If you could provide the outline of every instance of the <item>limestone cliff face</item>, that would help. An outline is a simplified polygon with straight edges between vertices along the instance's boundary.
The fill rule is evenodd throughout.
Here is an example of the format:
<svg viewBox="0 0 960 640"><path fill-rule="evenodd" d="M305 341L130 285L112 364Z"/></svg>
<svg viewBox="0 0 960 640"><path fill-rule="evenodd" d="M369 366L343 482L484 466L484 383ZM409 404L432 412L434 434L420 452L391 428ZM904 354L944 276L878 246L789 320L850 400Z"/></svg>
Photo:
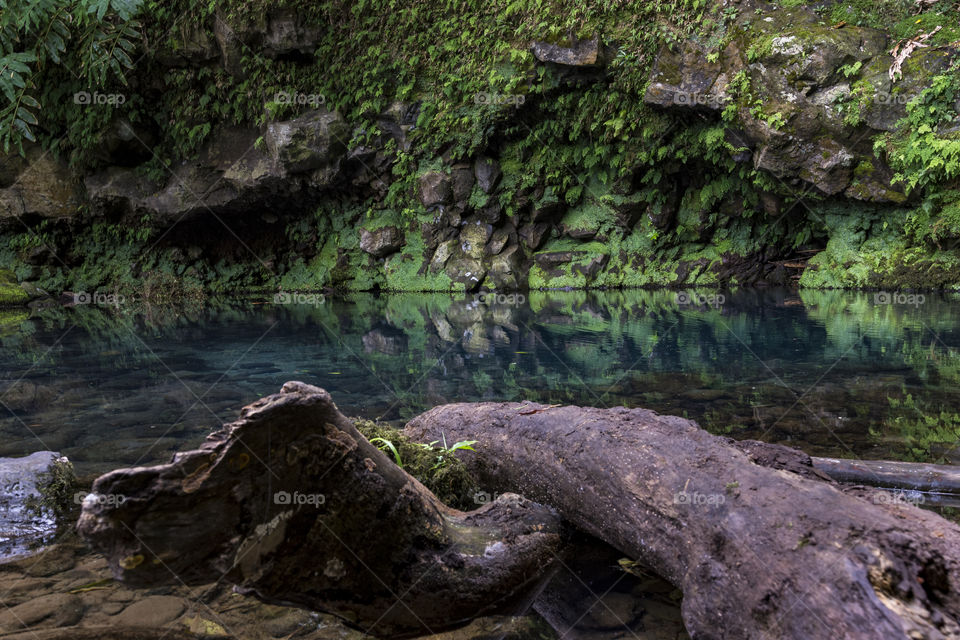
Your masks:
<svg viewBox="0 0 960 640"><path fill-rule="evenodd" d="M696 194L691 185L696 176L672 175L656 187L663 196L655 207L636 181L621 180L593 202L568 203L541 184L506 192L502 186L523 174L523 160L507 162L494 147L471 157L452 157L441 149L419 149L415 129L422 101L398 101L376 117L378 135L361 147L350 143L365 131L316 100L295 118L252 125L217 124L198 154L169 167L167 175L149 177L140 169L152 154L150 133L121 121L104 133L99 165L81 171L39 148L0 159L0 233L13 233L46 218L61 232L74 233L98 220L129 226L150 226L165 252L190 275L226 257L231 236L248 251L235 250L230 259L257 261L270 270L258 284L271 287L425 290L709 284L788 284L798 275L789 269L790 250L773 246L757 254L740 255L712 246L712 211L701 211L697 223L683 222L697 250L656 253L642 237L678 229L677 211ZM908 198L891 180L892 170L872 150L876 135L892 130L905 113L905 104L950 63L955 49L920 49L912 55L896 83L889 78L891 40L879 30L827 24L807 9L787 10L764 5L764 11L743 11L717 54L692 40L657 54L646 89L636 99L675 115L680 128L688 121L723 123L732 160L765 171L776 188L760 194L760 215L779 216L784 199L813 193L840 203L903 204ZM293 10L280 9L237 25L217 16L212 38L195 28L182 26L177 49L163 48L150 53L167 68L218 64L230 74L243 74L238 61L243 49L255 49L268 57L311 56L324 27L305 23ZM562 81L554 91L574 91L585 84L601 83L618 49L599 34L588 40L530 43L537 65L549 67ZM384 201L393 184L398 151L428 158L405 193L407 208L387 211ZM54 265L56 258L35 248L19 259L34 265ZM730 220L751 215L732 199L717 205ZM528 120L547 117L532 99L514 108ZM328 212L319 223L312 218L319 207ZM297 224L308 231L291 235Z"/></svg>

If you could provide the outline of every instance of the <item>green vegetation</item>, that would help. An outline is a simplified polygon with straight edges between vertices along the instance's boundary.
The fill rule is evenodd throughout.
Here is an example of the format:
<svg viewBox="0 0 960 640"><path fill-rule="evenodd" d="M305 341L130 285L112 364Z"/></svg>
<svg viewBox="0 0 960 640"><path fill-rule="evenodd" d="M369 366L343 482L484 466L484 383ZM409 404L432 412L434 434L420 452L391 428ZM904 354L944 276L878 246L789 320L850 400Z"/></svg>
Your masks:
<svg viewBox="0 0 960 640"><path fill-rule="evenodd" d="M653 62L660 48L697 47L709 65L723 61L731 44L751 63L778 56L791 79L800 58L789 43L811 44L842 22L885 29L901 40L941 28L929 42L937 46L960 39L957 9L946 0L922 7L899 0L816 3L792 0L756 9L767 18L745 19L738 8L707 0L667 0L585 4L574 0L469 0L460 3L419 0L336 0L298 5L285 0L207 3L190 0L17 0L0 16L0 87L4 93L0 130L5 147L35 139L84 168L100 168L105 132L120 121L156 134L150 157L138 169L152 179L167 180L171 167L194 155L224 125L260 126L323 105L349 122L349 148L371 146L383 133L380 115L418 106L417 122L406 133L409 148L391 139L380 151L393 162L389 190L368 200L329 196L312 215L285 221L285 235L262 265L248 254L197 258L157 244L162 235L148 217L134 227L102 221L71 230L43 221L31 232L0 235L0 267L22 268L31 253L48 246L83 263L76 270L44 265L29 280L49 291L106 289L163 301L244 289L463 290L446 272L428 269L432 250L421 228L430 216L415 196L418 177L493 149L504 173L496 195L474 189L468 200L476 208L498 201L508 218L530 197L536 206L566 205L565 229L597 232L584 243L548 237L539 252L574 251L575 259L559 267L533 266L527 283L531 287L636 286L713 283L726 255L749 256L770 248L826 247L800 280L803 286L884 286L890 282L955 287L960 237L960 143L955 122L960 73L955 62L912 102L896 131L877 139L875 149L896 171L895 180L921 203L913 208L864 206L862 213L807 215L808 206L797 206L789 216L776 215L762 198L781 198L784 211L798 202L792 187L736 157L748 151L729 134L751 117L775 133L792 134L803 115L743 69L730 79L722 119L676 115L643 104ZM338 25L319 34L314 51L274 54L246 46L268 11L293 7L305 24ZM574 82L554 66L537 64L529 45L534 40L564 45L597 37L609 47L602 81ZM833 71L851 86L833 100L847 127L863 126L878 90L871 81L879 70L849 56ZM381 261L359 251L359 230L389 223L402 230L401 251ZM849 195L872 201L872 164L860 161ZM789 12L813 6L820 22L792 26ZM122 95L90 109L72 98L83 94ZM225 31L231 35L223 63L187 64L219 57ZM283 93L313 96L310 102L281 100ZM804 203L819 211L817 196L805 194Z"/></svg>
<svg viewBox="0 0 960 640"><path fill-rule="evenodd" d="M22 150L22 141L36 141L39 129L44 129L42 138L50 142L65 123L73 123L73 127L93 124L80 116L79 106L93 100L91 87L107 87L126 83L125 70L132 68L138 23L133 20L141 5L141 0L6 0L0 12L0 89L5 99L0 109L0 142L5 153L13 146ZM74 80L66 85L58 84L55 80L71 76ZM85 98L75 100L74 93L87 90Z"/></svg>
<svg viewBox="0 0 960 640"><path fill-rule="evenodd" d="M899 431L913 459L924 462L937 458L931 450L931 445L940 445L950 449L960 440L960 414L951 407L946 406L932 407L919 406L912 394L908 393L902 399L893 397L889 398L891 414L883 424L889 429Z"/></svg>
<svg viewBox="0 0 960 640"><path fill-rule="evenodd" d="M20 306L29 301L29 297L25 290L17 283L17 279L12 271L5 269L0 269L0 307Z"/></svg>
<svg viewBox="0 0 960 640"><path fill-rule="evenodd" d="M453 507L468 510L478 508L474 498L476 485L463 463L455 457L456 452L462 450L471 450L476 441L468 441L458 442L448 447L446 440L425 444L415 442L406 437L398 430L382 424L367 420L357 420L354 425L369 441L388 453L399 466L422 483L444 503Z"/></svg>
<svg viewBox="0 0 960 640"><path fill-rule="evenodd" d="M64 532L74 524L79 506L74 499L80 486L72 464L67 458L62 457L55 460L48 471L41 475L37 484L39 497L29 497L26 506L32 510L39 516L48 516L55 519L59 531Z"/></svg>

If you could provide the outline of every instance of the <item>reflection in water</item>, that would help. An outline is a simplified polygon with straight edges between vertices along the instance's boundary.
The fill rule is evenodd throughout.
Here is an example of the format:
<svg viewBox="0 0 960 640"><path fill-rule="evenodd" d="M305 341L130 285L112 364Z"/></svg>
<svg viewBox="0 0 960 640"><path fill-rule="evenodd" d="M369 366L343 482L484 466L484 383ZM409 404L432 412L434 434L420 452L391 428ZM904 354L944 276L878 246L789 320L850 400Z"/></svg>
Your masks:
<svg viewBox="0 0 960 640"><path fill-rule="evenodd" d="M749 290L725 292L722 305L681 305L671 291L530 292L525 300L437 294L357 295L316 305L273 305L246 301L210 307L192 316L136 314L87 307L46 309L0 321L0 412L0 456L20 455L43 448L67 454L83 472L165 460L175 450L198 444L209 430L235 418L240 407L294 378L328 388L344 413L400 421L440 403L481 400L521 400L601 406L628 405L690 417L715 433L787 444L818 455L951 461L960 458L953 449L960 431L955 399L960 372L960 298L927 294L922 305L885 304L872 293Z"/></svg>

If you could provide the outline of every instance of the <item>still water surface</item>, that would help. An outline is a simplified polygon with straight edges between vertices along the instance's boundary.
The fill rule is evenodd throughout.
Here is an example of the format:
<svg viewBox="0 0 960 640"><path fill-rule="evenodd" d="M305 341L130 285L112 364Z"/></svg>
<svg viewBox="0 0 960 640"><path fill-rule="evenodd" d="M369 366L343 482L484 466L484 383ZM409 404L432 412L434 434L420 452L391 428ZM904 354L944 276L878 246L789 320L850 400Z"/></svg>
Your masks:
<svg viewBox="0 0 960 640"><path fill-rule="evenodd" d="M672 291L532 292L523 298L433 294L303 298L315 304L274 304L251 300L214 304L191 312L139 311L89 306L0 315L0 456L17 456L47 448L70 456L81 474L167 460L174 451L199 444L208 431L235 418L242 406L294 379L326 387L346 414L398 422L440 403L483 400L639 406L694 419L715 433L787 444L817 455L960 462L955 446L960 435L960 296L928 293L920 302L890 302L872 293L740 290L724 292L710 304L681 304Z"/></svg>

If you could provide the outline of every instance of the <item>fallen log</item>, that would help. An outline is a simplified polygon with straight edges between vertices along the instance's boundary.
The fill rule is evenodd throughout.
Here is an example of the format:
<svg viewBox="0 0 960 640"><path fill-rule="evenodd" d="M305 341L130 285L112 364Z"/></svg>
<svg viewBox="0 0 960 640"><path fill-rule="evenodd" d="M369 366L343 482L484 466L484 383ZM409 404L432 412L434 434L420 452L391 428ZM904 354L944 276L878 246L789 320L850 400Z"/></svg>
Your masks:
<svg viewBox="0 0 960 640"><path fill-rule="evenodd" d="M439 406L410 421L404 433L420 441L477 439L476 452L461 456L487 492L514 491L557 508L566 520L652 568L683 591L682 611L685 625L693 638L873 639L878 638L959 638L960 630L960 527L933 513L890 500L880 490L836 485L815 469L808 456L788 448L758 443L738 443L708 434L690 421L638 409L598 409L510 403L482 403Z"/></svg>
<svg viewBox="0 0 960 640"><path fill-rule="evenodd" d="M871 486L931 493L960 495L960 466L875 460L854 460L818 457L811 457L814 467L839 482L865 484Z"/></svg>
<svg viewBox="0 0 960 640"><path fill-rule="evenodd" d="M477 453L460 452L487 492L519 491L556 508L570 523L650 567L683 591L683 621L693 638L960 638L960 527L910 505L878 499L879 490L837 485L814 468L808 455L785 447L717 438L687 420L638 409L596 409L509 403L483 403L440 406L411 421L406 432L422 441L478 439ZM208 582L223 577L268 602L294 604L336 613L364 630L384 637L436 631L478 615L509 609L550 567L562 542L555 512L509 493L470 514L449 510L367 442L337 410L325 390L290 382L280 392L245 408L239 420L211 436L200 450L181 453L168 465L115 471L97 480L77 525L81 534L107 556L117 578L141 585L175 581ZM288 499L278 506L275 492L325 495L320 506Z"/></svg>
<svg viewBox="0 0 960 640"><path fill-rule="evenodd" d="M510 610L538 581L562 545L559 519L554 511L510 494L468 514L448 508L365 439L338 410L325 390L291 381L278 393L244 408L239 420L212 434L200 449L177 454L170 464L117 470L99 478L84 501L77 531L108 559L115 577L134 586L165 584L204 584L225 579L265 601L276 604L291 604L333 613L359 629L385 638L433 633L486 615Z"/></svg>

